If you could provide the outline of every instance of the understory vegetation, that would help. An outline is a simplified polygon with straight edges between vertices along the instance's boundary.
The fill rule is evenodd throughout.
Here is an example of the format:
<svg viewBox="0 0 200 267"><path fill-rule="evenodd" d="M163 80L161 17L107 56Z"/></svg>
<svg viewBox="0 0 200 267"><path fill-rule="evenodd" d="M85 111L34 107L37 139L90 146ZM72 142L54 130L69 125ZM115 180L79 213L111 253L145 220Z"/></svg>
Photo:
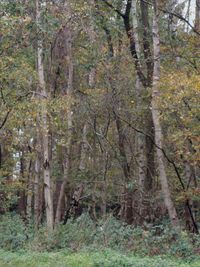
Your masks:
<svg viewBox="0 0 200 267"><path fill-rule="evenodd" d="M69 220L65 225L61 224L57 226L53 232L49 234L45 225L35 232L33 225L27 225L17 214L8 214L1 217L0 222L0 261L1 267L5 266L38 266L53 266L56 261L57 266L78 266L87 267L91 266L98 267L117 267L128 266L141 267L156 266L160 267L191 266L199 266L200 260L199 254L200 250L200 236L191 235L186 232L178 234L172 230L168 222L157 225L148 225L144 228L131 226L123 223L110 215L103 219L95 222L90 218L89 214L84 214L75 220Z"/></svg>

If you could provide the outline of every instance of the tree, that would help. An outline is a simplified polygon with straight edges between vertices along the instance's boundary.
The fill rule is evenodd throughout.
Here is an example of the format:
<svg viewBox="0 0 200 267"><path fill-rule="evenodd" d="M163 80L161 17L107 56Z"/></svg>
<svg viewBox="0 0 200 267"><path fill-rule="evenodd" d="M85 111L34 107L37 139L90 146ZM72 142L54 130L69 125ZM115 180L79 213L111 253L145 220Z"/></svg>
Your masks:
<svg viewBox="0 0 200 267"><path fill-rule="evenodd" d="M50 147L49 142L49 131L48 116L47 105L48 95L46 86L44 73L43 56L43 44L41 38L41 36L38 36L37 45L37 65L38 73L39 87L37 92L40 96L41 102L41 113L40 117L42 129L43 153L43 160L44 182L44 188L45 204L47 224L49 231L53 231L54 221L53 209L52 188L52 183L50 173L50 158L49 151ZM38 28L38 33L41 26L41 13L40 9L41 7L41 3L37 0L36 1L36 24Z"/></svg>
<svg viewBox="0 0 200 267"><path fill-rule="evenodd" d="M153 48L154 66L153 73L152 96L152 114L155 131L155 140L157 155L159 172L162 190L164 197L164 201L168 211L171 223L174 229L180 230L180 226L176 210L173 202L171 196L166 172L165 168L163 150L163 144L162 128L160 122L159 116L159 111L157 103L157 99L159 96L159 90L160 68L160 41L158 23L158 5L156 1L154 3L153 26Z"/></svg>

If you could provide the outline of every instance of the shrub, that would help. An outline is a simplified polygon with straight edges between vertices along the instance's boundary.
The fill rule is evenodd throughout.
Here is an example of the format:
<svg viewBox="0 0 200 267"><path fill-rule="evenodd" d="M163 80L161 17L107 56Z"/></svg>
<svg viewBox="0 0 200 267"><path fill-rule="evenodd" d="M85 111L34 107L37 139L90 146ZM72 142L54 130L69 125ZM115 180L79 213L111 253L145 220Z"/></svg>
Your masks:
<svg viewBox="0 0 200 267"><path fill-rule="evenodd" d="M60 249L65 248L72 250L77 250L87 246L91 245L93 241L93 237L95 233L95 224L91 219L88 214L83 214L75 220L69 220L66 225L61 224L56 226L55 230L50 234L48 234L46 227L42 226L36 234L34 239L32 243L31 242L31 247L36 250L42 251L48 250L48 251Z"/></svg>
<svg viewBox="0 0 200 267"><path fill-rule="evenodd" d="M176 241L176 242L173 243L170 248L170 254L184 258L188 258L192 256L193 252L193 247L190 239L187 233L183 232L181 234Z"/></svg>
<svg viewBox="0 0 200 267"><path fill-rule="evenodd" d="M127 249L133 245L134 237L134 229L133 227L122 222L111 216L110 216L105 220L100 221L96 229L95 235L94 238L94 244L98 246L99 245L103 246L104 247L110 247L116 249L123 249L126 247Z"/></svg>
<svg viewBox="0 0 200 267"><path fill-rule="evenodd" d="M0 216L0 247L7 250L17 250L23 248L27 240L28 236L27 230L25 224L19 215L11 214L8 214Z"/></svg>

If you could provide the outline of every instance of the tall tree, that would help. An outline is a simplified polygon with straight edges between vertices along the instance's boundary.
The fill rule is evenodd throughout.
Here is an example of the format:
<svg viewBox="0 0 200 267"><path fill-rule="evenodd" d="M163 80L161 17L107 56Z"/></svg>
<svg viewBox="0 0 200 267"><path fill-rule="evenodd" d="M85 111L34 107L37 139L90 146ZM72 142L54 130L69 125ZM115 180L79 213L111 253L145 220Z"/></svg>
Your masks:
<svg viewBox="0 0 200 267"><path fill-rule="evenodd" d="M49 231L53 231L54 221L53 209L52 188L52 184L50 172L50 156L49 151L50 147L49 134L48 113L47 106L48 94L45 81L44 69L43 58L43 39L40 35L40 29L42 21L41 14L41 4L39 0L36 0L36 23L38 31L37 50L37 65L39 85L38 92L37 92L41 97L41 113L40 117L42 129L41 134L42 134L43 148L43 160L44 182L44 188L45 204L47 224Z"/></svg>
<svg viewBox="0 0 200 267"><path fill-rule="evenodd" d="M73 119L72 115L73 113L71 101L72 103L72 101L73 91L74 66L73 64L72 43L72 29L70 23L67 24L69 25L64 26L60 34L64 35L63 36L64 43L62 44L67 52L66 57L65 75L67 76L67 84L64 93L69 99L69 108L68 106L66 121L67 119L67 141L63 148L64 154L64 169L63 180L60 191L57 205L56 212L55 222L58 223L61 219L61 209L64 196L67 182L69 181L70 161L71 145L73 130ZM68 19L71 19L71 7L69 2L65 2L64 4L64 8L67 12L67 15Z"/></svg>
<svg viewBox="0 0 200 267"><path fill-rule="evenodd" d="M152 114L155 131L155 140L157 156L158 164L159 174L162 190L164 197L164 201L167 208L171 223L174 229L180 230L180 225L177 213L170 193L169 184L167 177L164 160L163 149L163 140L162 129L159 117L160 115L159 109L157 103L159 96L159 91L160 69L160 41L158 21L159 15L158 9L158 5L156 0L154 0L153 11L154 11L153 16L153 26L152 30L153 34L153 52L154 66L153 73L152 96Z"/></svg>

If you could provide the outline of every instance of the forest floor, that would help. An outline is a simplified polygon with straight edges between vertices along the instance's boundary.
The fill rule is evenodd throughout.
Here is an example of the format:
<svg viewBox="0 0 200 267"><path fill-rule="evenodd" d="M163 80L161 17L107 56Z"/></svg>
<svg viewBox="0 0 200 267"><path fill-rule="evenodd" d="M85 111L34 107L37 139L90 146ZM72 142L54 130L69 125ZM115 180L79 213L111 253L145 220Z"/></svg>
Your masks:
<svg viewBox="0 0 200 267"><path fill-rule="evenodd" d="M83 251L79 252L71 253L67 251L53 252L44 252L42 253L29 251L29 252L22 251L14 253L0 250L0 267L65 267L200 267L200 257L190 261L186 259L185 260L181 259L156 256L157 257L140 257L129 254L127 255L112 250L96 251Z"/></svg>

